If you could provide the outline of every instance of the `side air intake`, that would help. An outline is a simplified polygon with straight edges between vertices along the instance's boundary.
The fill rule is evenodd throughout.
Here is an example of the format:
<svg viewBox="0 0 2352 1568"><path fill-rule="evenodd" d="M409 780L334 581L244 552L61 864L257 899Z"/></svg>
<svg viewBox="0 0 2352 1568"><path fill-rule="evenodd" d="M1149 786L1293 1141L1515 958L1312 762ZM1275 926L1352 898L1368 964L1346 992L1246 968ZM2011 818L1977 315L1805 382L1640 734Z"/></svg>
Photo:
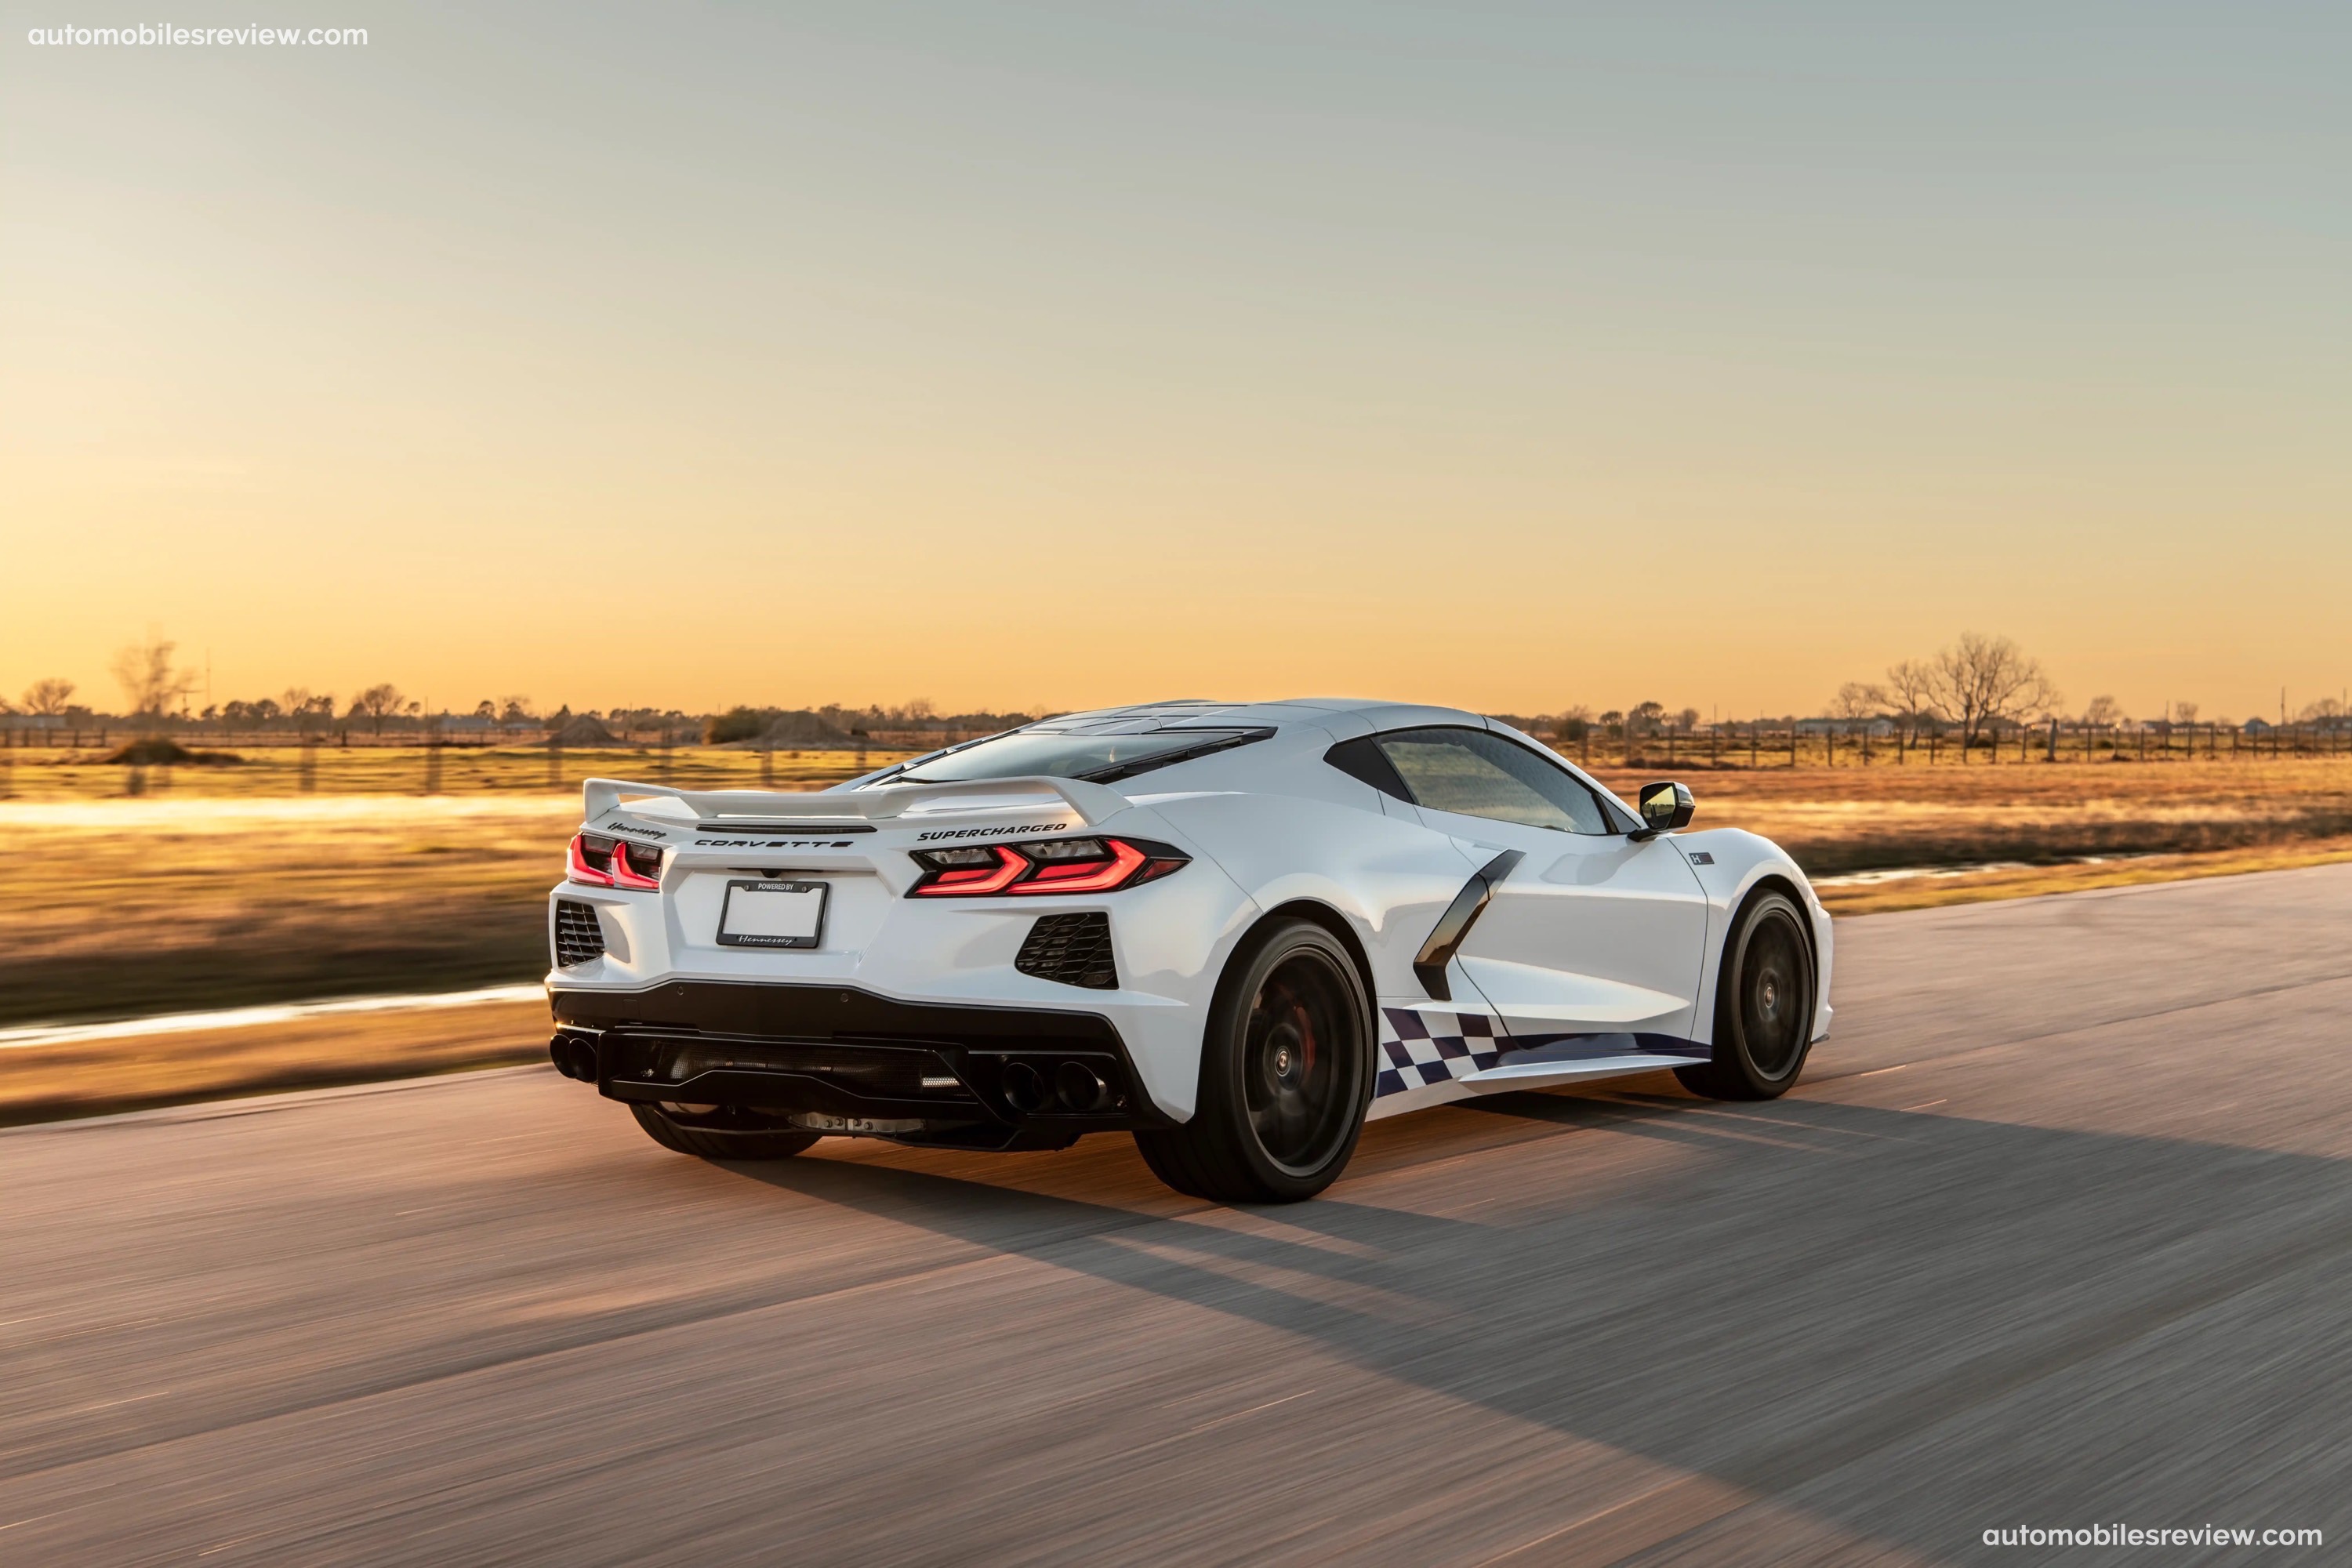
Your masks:
<svg viewBox="0 0 2352 1568"><path fill-rule="evenodd" d="M1016 958L1015 968L1022 973L1057 983L1091 989L1117 989L1118 983L1114 961L1108 914L1100 911L1042 916L1034 922Z"/></svg>
<svg viewBox="0 0 2352 1568"><path fill-rule="evenodd" d="M556 966L568 967L584 963L604 956L605 948L596 911L587 903L561 899L556 903L554 945Z"/></svg>

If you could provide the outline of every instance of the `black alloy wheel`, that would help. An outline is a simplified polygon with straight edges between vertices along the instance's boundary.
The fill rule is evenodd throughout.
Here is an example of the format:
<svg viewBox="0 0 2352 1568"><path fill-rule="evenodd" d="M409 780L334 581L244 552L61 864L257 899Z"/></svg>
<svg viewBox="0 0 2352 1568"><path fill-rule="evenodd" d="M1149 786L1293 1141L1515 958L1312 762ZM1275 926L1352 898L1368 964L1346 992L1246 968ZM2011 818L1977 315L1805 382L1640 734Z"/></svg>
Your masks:
<svg viewBox="0 0 2352 1568"><path fill-rule="evenodd" d="M1675 1069L1685 1087L1707 1097L1732 1100L1777 1098L1797 1080L1809 1049L1816 997L1816 973L1807 926L1798 906L1785 895L1769 891L1750 900L1727 943L1718 984L1713 1055L1707 1063Z"/></svg>
<svg viewBox="0 0 2352 1568"><path fill-rule="evenodd" d="M1256 931L1230 963L1204 1035L1200 1092L1192 1120L1174 1129L1137 1131L1137 1143L1155 1173L1180 1192L1225 1202L1293 1202L1314 1196L1338 1177L1354 1150L1370 1100L1372 1038L1369 996L1350 954L1328 931L1309 921L1286 919Z"/></svg>

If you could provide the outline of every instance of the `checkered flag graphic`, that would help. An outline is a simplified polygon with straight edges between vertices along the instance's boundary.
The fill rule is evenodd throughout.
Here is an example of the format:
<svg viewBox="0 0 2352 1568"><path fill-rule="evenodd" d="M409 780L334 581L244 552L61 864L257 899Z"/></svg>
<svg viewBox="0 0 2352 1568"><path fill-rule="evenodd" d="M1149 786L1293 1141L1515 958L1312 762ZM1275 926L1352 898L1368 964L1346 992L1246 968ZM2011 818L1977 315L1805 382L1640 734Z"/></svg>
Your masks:
<svg viewBox="0 0 2352 1568"><path fill-rule="evenodd" d="M1446 1081L1496 1066L1502 1046L1495 1018L1473 1013L1433 1012L1403 1007L1382 1007L1381 1067L1375 1079L1375 1098ZM1450 1026L1451 1033L1436 1032Z"/></svg>

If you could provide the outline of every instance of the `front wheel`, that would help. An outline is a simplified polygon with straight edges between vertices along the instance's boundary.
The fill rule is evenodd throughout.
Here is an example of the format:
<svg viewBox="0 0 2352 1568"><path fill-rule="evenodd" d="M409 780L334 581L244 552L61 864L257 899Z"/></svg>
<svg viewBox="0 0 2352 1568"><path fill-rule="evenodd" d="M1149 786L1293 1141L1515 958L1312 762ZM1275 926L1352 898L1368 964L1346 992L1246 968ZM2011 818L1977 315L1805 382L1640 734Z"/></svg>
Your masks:
<svg viewBox="0 0 2352 1568"><path fill-rule="evenodd" d="M1815 968L1805 921L1795 903L1780 893L1766 893L1749 901L1726 944L1718 986L1712 1059L1706 1063L1674 1069L1684 1086L1697 1094L1724 1100L1776 1099L1797 1080L1809 1049L1816 997Z"/></svg>
<svg viewBox="0 0 2352 1568"><path fill-rule="evenodd" d="M1297 1202L1317 1195L1343 1171L1360 1133L1370 1094L1372 1036L1369 996L1349 953L1329 931L1308 921L1286 920L1263 929L1235 955L1204 1030L1200 1089L1192 1120L1173 1129L1136 1131L1137 1146L1156 1175L1180 1192L1221 1202Z"/></svg>
<svg viewBox="0 0 2352 1568"><path fill-rule="evenodd" d="M717 1107L658 1106L633 1102L631 1109L642 1129L658 1144L672 1151L712 1161L756 1161L785 1159L805 1151L818 1141L821 1134L792 1128L763 1125L764 1119L723 1111Z"/></svg>

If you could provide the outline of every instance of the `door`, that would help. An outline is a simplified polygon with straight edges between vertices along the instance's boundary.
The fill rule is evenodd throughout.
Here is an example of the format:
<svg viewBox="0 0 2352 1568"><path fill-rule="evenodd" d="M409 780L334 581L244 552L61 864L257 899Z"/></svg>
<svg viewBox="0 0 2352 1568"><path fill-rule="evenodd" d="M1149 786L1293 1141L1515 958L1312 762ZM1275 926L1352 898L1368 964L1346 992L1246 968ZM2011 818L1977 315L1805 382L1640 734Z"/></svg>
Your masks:
<svg viewBox="0 0 2352 1568"><path fill-rule="evenodd" d="M1656 1035L1688 1038L1695 1018L1706 928L1705 892L1676 845L1664 836L1638 843L1619 830L1591 789L1563 766L1518 742L1486 731L1451 726L1394 731L1373 738L1428 825L1462 841L1480 864L1505 849L1520 854L1456 949L1455 963L1500 1016L1518 1048L1579 1036Z"/></svg>

